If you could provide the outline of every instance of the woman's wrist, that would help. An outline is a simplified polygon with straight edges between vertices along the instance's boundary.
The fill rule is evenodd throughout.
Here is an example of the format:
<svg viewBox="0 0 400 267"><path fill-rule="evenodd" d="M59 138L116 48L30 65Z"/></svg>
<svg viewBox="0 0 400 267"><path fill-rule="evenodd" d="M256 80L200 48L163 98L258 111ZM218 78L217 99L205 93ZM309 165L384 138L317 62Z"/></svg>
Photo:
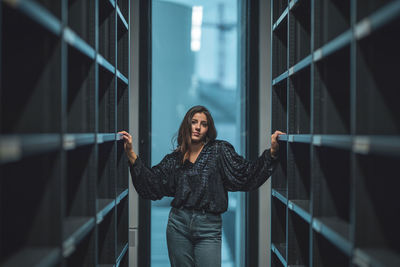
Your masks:
<svg viewBox="0 0 400 267"><path fill-rule="evenodd" d="M130 153L127 153L128 160L129 160L131 164L134 164L137 158L137 156L135 152L131 151Z"/></svg>
<svg viewBox="0 0 400 267"><path fill-rule="evenodd" d="M277 151L276 151L272 149L270 149L270 153L272 158L275 159L277 158Z"/></svg>

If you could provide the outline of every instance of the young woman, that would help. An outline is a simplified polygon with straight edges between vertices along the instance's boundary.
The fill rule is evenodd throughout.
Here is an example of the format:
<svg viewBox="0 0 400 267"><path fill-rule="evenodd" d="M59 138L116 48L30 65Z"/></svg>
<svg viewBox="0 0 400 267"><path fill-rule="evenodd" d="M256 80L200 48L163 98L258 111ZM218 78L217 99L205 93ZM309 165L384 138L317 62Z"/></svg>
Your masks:
<svg viewBox="0 0 400 267"><path fill-rule="evenodd" d="M276 131L271 137L271 149L266 149L256 161L251 162L238 155L230 143L216 139L217 134L211 114L204 106L194 106L187 112L180 126L177 139L178 145L175 151L165 156L159 164L151 168L146 167L132 149L132 138L130 134L124 131L120 132L123 138L125 150L130 162L130 170L134 186L138 193L142 198L154 200L160 199L165 196L173 197L167 228L167 240L168 250L171 266L183 266L212 267L221 266L221 214L227 210L228 202L228 191L248 191L256 189L264 183L272 173L277 161L278 146L277 138L282 132Z"/></svg>

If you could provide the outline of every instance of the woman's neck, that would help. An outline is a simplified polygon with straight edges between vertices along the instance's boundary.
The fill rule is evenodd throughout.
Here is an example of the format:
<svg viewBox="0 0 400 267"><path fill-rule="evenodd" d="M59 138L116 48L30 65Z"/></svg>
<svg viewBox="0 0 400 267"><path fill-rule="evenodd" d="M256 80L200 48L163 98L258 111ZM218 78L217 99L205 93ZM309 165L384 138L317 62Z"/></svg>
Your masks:
<svg viewBox="0 0 400 267"><path fill-rule="evenodd" d="M191 143L189 147L189 152L192 153L196 153L200 151L204 145L204 143L202 142L199 142L195 143Z"/></svg>

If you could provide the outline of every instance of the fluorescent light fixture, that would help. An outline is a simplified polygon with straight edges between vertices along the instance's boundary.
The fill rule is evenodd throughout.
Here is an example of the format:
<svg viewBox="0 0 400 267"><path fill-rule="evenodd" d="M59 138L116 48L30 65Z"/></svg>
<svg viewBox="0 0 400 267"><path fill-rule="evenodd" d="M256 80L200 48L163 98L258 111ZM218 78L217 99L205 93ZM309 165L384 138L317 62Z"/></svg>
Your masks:
<svg viewBox="0 0 400 267"><path fill-rule="evenodd" d="M192 17L191 38L191 50L194 51L199 51L201 47L201 30L203 14L203 7L201 6L193 6L192 9Z"/></svg>

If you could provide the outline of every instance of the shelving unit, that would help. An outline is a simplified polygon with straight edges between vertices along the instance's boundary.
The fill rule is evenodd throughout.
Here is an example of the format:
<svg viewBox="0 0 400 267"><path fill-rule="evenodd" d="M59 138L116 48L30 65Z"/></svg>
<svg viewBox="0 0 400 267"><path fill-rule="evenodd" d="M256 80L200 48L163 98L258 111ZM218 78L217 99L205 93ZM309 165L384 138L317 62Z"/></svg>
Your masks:
<svg viewBox="0 0 400 267"><path fill-rule="evenodd" d="M0 37L1 41L0 68L0 219L0 265L5 267L18 266L128 266L128 167L120 135L116 134L117 130L128 129L129 115L129 1L89 0L32 0L4 1L0 2Z"/></svg>
<svg viewBox="0 0 400 267"><path fill-rule="evenodd" d="M384 267L400 266L400 210L397 194L400 183L397 178L395 168L400 164L400 106L397 102L399 87L397 80L397 66L400 61L400 41L397 37L400 31L400 0L377 1L299 0L281 1L275 0L271 2L272 104L272 131L278 130L285 131L286 135L280 136L280 160L271 182L271 266L375 266Z"/></svg>

